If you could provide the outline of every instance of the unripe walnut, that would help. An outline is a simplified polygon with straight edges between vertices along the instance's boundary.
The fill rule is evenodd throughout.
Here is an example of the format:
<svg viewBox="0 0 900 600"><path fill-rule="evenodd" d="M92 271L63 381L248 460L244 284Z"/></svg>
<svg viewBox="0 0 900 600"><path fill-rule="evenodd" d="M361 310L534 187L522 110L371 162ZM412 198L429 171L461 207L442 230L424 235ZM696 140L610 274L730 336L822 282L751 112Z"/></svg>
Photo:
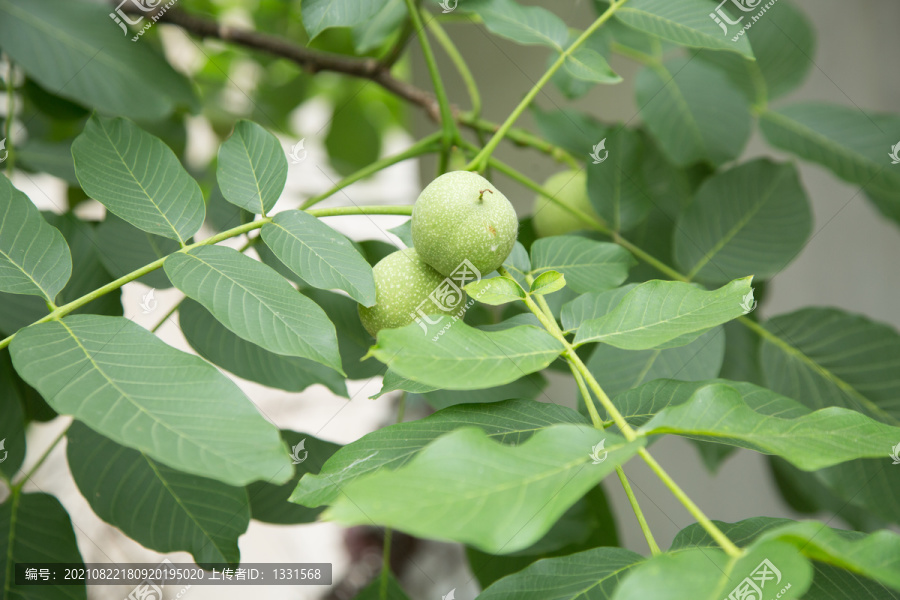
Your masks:
<svg viewBox="0 0 900 600"><path fill-rule="evenodd" d="M561 235L588 228L584 222L562 207L542 195L538 195L535 200L533 215L533 227L538 237L548 237ZM558 173L552 176L542 186L560 202L571 207L576 208L596 218L596 212L590 202L587 191L587 179L586 172L569 170Z"/></svg>
<svg viewBox="0 0 900 600"><path fill-rule="evenodd" d="M456 314L464 304L466 298L464 294L457 304L445 310L427 297L444 283L445 277L423 261L414 249L408 248L392 253L380 260L373 269L376 291L376 304L371 307L359 306L360 319L368 332L375 336L379 330L386 328L399 328L414 322L420 308L427 315Z"/></svg>
<svg viewBox="0 0 900 600"><path fill-rule="evenodd" d="M444 275L449 275L467 260L484 276L500 267L513 249L518 231L518 220L514 209L505 196L487 180L476 173L464 171L453 171L436 178L422 191L413 208L411 229L414 246L423 260Z"/></svg>

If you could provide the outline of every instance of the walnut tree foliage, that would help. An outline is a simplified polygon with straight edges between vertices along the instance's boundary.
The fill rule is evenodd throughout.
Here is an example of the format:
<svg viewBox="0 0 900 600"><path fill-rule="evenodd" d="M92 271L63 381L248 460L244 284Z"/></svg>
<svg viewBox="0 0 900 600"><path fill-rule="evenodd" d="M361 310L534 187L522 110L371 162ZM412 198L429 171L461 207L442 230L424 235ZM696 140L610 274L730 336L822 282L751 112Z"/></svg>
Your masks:
<svg viewBox="0 0 900 600"><path fill-rule="evenodd" d="M57 499L27 485L51 447L26 448L26 430L37 423L71 418L64 435L70 474L97 516L152 551L188 551L199 565L240 563L238 540L252 521L298 525L320 520L387 527L421 537L463 543L483 599L722 600L761 586L764 598L900 598L900 481L890 454L900 450L900 336L894 329L849 311L819 305L765 318L753 310L770 280L795 258L814 234L810 203L796 161L813 162L856 187L889 219L900 225L900 169L890 166L900 138L900 117L854 106L790 100L814 64L815 34L809 20L791 1L718 3L712 0L597 0L591 23L567 23L551 11L514 0L299 0L252 3L246 26L220 30L221 2L182 0L145 33L151 14L131 7L132 30L116 22L116 6L82 0L0 0L0 47L6 60L5 176L0 177L0 433L3 445L0 539L2 598L87 598L85 587L17 587L12 580L14 562L81 562L71 519ZM372 266L395 248L378 241L351 242L319 218L366 214L411 215L412 206L358 206L338 191L395 163L436 154L440 171L471 170L535 194L572 224L564 235L536 238L531 215L520 215L519 239L502 268L465 288L475 304L462 321L446 316L368 335L357 312L378 302ZM665 434L689 438L712 471L738 449L766 454L784 500L801 513L835 515L840 521L795 521L751 514L737 523L712 522L653 456L653 443ZM340 448L309 431L279 431L231 377L296 394L317 383L347 398L347 381L384 377L380 400L423 398L433 414L382 428ZM482 28L488 35L546 50L546 70L502 123L482 118L480 94L490 87L474 80L453 40L456 27ZM323 140L329 167L344 178L296 208L274 212L292 164L290 113L311 98L335 107ZM695 519L666 550L659 548L626 479L632 461L645 462ZM193 352L178 350L123 315L121 288L133 281L182 293L175 320ZM598 86L629 85L639 112L628 124L610 121L601 106L587 112L541 102L540 91L551 86L572 100ZM571 173L579 188L559 194L494 157L495 148L509 142ZM624 485L648 548L643 555L621 548L601 485ZM394 156L381 152L383 135L415 110L431 116L434 130ZM38 174L54 176L67 187L66 205L44 213L15 184ZM187 119L207 118L221 145L207 164L187 166ZM189 77L163 54L162 28L176 28L203 50ZM577 411L554 402L547 392L546 370L571 374L579 391ZM469 93L468 106L450 106L435 53L447 54ZM771 149L798 159L741 158L756 128ZM392 574L359 598L406 597ZM234 109L234 73L249 63L257 74ZM624 81L607 62L615 54L642 65L634 78ZM410 82L409 60L423 57L431 81ZM102 222L77 216L86 201L106 207ZM303 440L310 459L295 465L290 450ZM532 132L515 125L526 111L538 125ZM409 224L393 231L411 246ZM315 207L333 196L339 207Z"/></svg>

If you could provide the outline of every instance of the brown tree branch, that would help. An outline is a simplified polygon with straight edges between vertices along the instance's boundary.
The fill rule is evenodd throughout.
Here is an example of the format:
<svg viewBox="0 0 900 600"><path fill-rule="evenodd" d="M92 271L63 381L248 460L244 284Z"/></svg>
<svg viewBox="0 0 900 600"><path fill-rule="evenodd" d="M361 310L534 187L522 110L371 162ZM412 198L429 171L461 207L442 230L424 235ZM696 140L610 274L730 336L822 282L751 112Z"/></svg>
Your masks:
<svg viewBox="0 0 900 600"><path fill-rule="evenodd" d="M373 58L355 58L309 49L280 37L243 28L238 28L221 25L212 20L173 9L161 14L158 20L175 25L200 38L212 38L257 50L293 61L311 74L321 71L331 71L371 80L397 96L425 109L426 113L436 122L441 121L438 103L432 94L407 82L395 78L390 72L391 62L380 62ZM512 127L506 137L516 145L532 147L551 156L556 160L577 166L575 159L563 149L540 139L526 131ZM460 111L455 106L451 108L458 123L475 131L494 132L500 125ZM406 45L408 37L401 34L398 44ZM394 50L388 56L393 58Z"/></svg>
<svg viewBox="0 0 900 600"><path fill-rule="evenodd" d="M392 93L409 102L424 108L433 120L439 121L440 117L438 104L431 94L409 83L396 78L390 72L390 67L373 58L353 58L306 48L274 35L261 33L248 29L225 26L213 21L173 9L161 14L159 21L175 25L200 38L213 38L258 50L293 61L306 71L312 74L322 71L338 72L373 81Z"/></svg>

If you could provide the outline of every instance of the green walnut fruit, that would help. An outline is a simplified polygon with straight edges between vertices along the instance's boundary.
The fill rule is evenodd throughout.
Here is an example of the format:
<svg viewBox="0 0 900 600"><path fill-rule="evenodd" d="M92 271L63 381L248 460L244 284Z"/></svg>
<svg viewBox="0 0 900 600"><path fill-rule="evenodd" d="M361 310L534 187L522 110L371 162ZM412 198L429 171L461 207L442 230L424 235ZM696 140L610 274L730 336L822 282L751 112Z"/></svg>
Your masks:
<svg viewBox="0 0 900 600"><path fill-rule="evenodd" d="M442 274L448 276L468 260L483 276L499 268L513 249L518 231L518 219L510 202L486 179L475 173L464 171L453 171L436 178L422 191L413 208L411 229L414 246L422 259Z"/></svg>
<svg viewBox="0 0 900 600"><path fill-rule="evenodd" d="M453 287L447 288L446 278L427 264L420 258L415 249L407 248L392 253L380 260L373 269L376 289L376 304L371 307L359 306L359 315L364 326L371 335L376 336L379 330L386 328L399 328L414 322L418 318L427 321L421 315L458 314L466 300L466 294ZM440 305L429 298L430 294L439 299Z"/></svg>
<svg viewBox="0 0 900 600"><path fill-rule="evenodd" d="M586 224L562 207L542 195L538 195L535 200L533 216L533 227L538 237L547 237L561 235L587 228ZM587 193L587 177L585 171L564 171L551 176L545 183L543 187L557 198L562 203L587 213L593 217L597 217L596 212L591 205Z"/></svg>

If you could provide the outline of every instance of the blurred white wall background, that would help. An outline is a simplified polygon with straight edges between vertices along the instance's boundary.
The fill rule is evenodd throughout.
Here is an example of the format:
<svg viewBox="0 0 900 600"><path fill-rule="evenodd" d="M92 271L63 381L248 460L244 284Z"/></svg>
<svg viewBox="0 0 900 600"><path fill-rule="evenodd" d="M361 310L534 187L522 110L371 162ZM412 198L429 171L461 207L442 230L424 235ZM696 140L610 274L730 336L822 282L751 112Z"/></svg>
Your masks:
<svg viewBox="0 0 900 600"><path fill-rule="evenodd" d="M772 281L766 303L760 309L766 317L810 305L841 307L900 328L897 299L900 295L900 229L881 219L870 203L849 186L816 166L801 164L802 179L814 206L814 236L796 261ZM794 0L816 25L818 45L811 74L801 89L777 103L817 99L877 111L898 110L900 83L894 60L900 53L900 4L893 0L859 0L850 4L836 0ZM669 437L657 445L655 455L711 518L732 521L756 515L797 517L778 497L762 457L743 450L727 461L715 477L708 475L692 445ZM392 420L390 399L367 400L381 385L377 380L350 384L350 403L317 386L300 394L272 391L244 381L239 384L274 423L344 444ZM482 86L485 117L502 121L546 67L546 51L505 42L471 26L447 25ZM64 445L60 445L26 489L57 494L71 515L84 559L89 562L156 562L162 555L146 550L97 518L74 486L65 463ZM243 562L333 562L335 582L347 571L339 528L329 524L286 527L254 523L240 541ZM283 139L286 150L304 136L309 159L291 168L288 187L278 209L297 206L304 198L329 188L336 176L328 169L321 138L326 130L331 108L314 103L299 108L295 122L296 139ZM433 543L418 557L406 583L412 598L438 598L455 586L457 599L473 598L477 590L455 547ZM325 204L400 204L413 202L422 184L434 174L433 161L400 164L370 181L355 184ZM626 469L660 545L665 549L675 533L693 520L642 462L632 461ZM621 58L611 64L627 81L615 87L599 87L573 105L607 121L639 119L631 86L637 65ZM195 586L184 597L193 600L252 597L310 599L321 597L325 590L313 587L220 588ZM146 287L129 283L123 297L126 315L149 329L181 295L176 291L159 292L157 310L144 316L138 306ZM624 546L643 553L647 548L617 480L607 485L617 517ZM387 239L386 230L404 221L399 217L357 217L331 221L352 239ZM497 156L540 180L561 168L539 153L502 145ZM14 181L44 210L59 205L64 188L50 178L18 178ZM541 4L557 12L570 25L583 25L592 17L589 0L524 2ZM216 150L202 118L191 121L190 150L198 160ZM62 428L60 424L36 426L29 435L29 465ZM497 181L522 215L530 211L533 194L500 176ZM440 67L448 82L452 100L465 106L465 92L450 63L438 52ZM169 54L190 68L192 47L172 31L166 32ZM572 405L575 387L563 378L553 378L547 393L555 402ZM88 594L94 600L124 598L129 588L95 587ZM412 45L415 81L425 88L430 84L416 44ZM170 322L158 332L169 344L188 349L177 327ZM568 104L549 87L536 101L544 109ZM742 158L775 154L757 135ZM400 132L390 137L382 153L389 154L403 148L411 138ZM418 136L434 129L419 113L414 113L413 124ZM188 553L168 554L174 562L191 562ZM517 124L534 127L528 114ZM98 219L103 210L93 207Z"/></svg>

